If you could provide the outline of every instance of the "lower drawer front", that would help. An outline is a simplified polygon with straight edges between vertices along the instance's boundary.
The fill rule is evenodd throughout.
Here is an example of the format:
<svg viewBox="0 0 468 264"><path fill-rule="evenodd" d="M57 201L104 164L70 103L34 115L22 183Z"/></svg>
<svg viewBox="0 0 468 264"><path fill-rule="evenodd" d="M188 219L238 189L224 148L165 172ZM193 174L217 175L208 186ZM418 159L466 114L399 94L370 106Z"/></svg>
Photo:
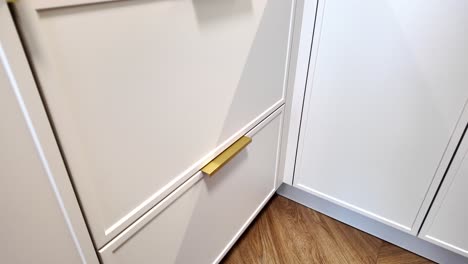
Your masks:
<svg viewBox="0 0 468 264"><path fill-rule="evenodd" d="M279 110L246 135L253 138L251 143L219 171L214 175L210 177L199 172L183 185L99 251L104 263L211 263L219 261L274 192L276 175L281 118Z"/></svg>

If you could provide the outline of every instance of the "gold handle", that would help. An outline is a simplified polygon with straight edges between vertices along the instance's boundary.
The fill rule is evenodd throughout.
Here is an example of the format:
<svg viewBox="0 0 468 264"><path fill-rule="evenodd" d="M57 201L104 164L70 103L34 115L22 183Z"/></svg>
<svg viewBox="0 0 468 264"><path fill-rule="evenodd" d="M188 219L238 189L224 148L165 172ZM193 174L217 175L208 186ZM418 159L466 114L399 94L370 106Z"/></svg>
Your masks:
<svg viewBox="0 0 468 264"><path fill-rule="evenodd" d="M245 136L244 136L235 142L224 151L202 168L202 172L211 176L215 173L220 169L237 154L249 144L252 142L252 138Z"/></svg>

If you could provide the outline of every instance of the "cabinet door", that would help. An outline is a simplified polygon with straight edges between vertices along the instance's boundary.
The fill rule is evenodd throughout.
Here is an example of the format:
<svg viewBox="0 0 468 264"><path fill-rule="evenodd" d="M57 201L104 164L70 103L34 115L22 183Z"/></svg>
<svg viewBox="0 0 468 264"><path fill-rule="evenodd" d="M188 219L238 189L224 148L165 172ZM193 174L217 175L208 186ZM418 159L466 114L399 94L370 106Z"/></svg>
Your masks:
<svg viewBox="0 0 468 264"><path fill-rule="evenodd" d="M74 0L70 1L36 0L17 2L20 21L30 48L31 57L75 184L97 245L101 247L193 175L209 161L284 103L283 93L292 5L292 0L229 0L136 1Z"/></svg>
<svg viewBox="0 0 468 264"><path fill-rule="evenodd" d="M84 263L95 264L99 263L67 175L36 87L6 2L0 0L0 206L1 210L0 225L0 262L9 264L50 263L67 263L74 264Z"/></svg>
<svg viewBox="0 0 468 264"><path fill-rule="evenodd" d="M468 2L455 0L444 1L434 0L396 1L370 0L327 0L321 2L308 80L294 183L297 187L410 233L416 234L429 203L445 170L461 130L457 125L468 97Z"/></svg>
<svg viewBox="0 0 468 264"><path fill-rule="evenodd" d="M468 194L467 190L468 186L468 139L466 135L453 161L433 204L425 221L419 236L426 240L453 251L468 257Z"/></svg>

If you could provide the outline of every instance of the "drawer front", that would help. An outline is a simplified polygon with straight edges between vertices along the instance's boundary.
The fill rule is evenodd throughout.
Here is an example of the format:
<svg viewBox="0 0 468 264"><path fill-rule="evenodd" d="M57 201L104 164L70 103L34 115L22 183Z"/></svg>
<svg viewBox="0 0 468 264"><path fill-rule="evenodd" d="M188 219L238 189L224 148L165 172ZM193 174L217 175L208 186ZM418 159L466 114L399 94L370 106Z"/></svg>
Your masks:
<svg viewBox="0 0 468 264"><path fill-rule="evenodd" d="M252 143L240 152L213 176L207 176L199 172L102 249L100 253L104 263L212 263L220 260L275 191L275 178L277 173L278 149L282 117L281 112L278 111L246 135L252 138Z"/></svg>
<svg viewBox="0 0 468 264"><path fill-rule="evenodd" d="M32 58L53 120L92 232L99 248L185 181L211 159L282 104L292 5L292 0L183 1L95 1L90 4L86 1L68 1L67 6L61 6L59 1L31 1L31 7L37 15L30 37ZM20 9L18 14L26 16L29 12Z"/></svg>

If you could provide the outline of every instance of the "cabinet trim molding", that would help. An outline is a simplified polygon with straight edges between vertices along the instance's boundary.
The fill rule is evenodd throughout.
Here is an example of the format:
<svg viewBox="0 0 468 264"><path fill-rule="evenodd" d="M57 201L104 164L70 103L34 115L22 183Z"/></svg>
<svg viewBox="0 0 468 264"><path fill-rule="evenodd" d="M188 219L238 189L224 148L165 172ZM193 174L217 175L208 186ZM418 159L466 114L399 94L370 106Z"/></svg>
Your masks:
<svg viewBox="0 0 468 264"><path fill-rule="evenodd" d="M81 5L98 4L109 2L121 1L125 1L123 0L70 0L66 1L62 0L34 0L32 4L33 4L34 9L39 10L43 10L57 8L61 8L77 6Z"/></svg>
<svg viewBox="0 0 468 264"><path fill-rule="evenodd" d="M290 67L291 70L290 75L291 80L290 84L292 87L290 97L286 99L291 108L286 110L286 114L288 122L284 125L288 127L287 138L285 137L285 141L284 170L283 168L284 177L283 182L292 185L296 158L297 143L299 139L299 134L307 79L307 75L309 70L309 63L316 20L316 16L310 16L305 14L316 14L318 7L318 1L304 1L302 11L298 5L295 15L302 17L294 29L294 39L298 42L297 47L297 57L296 65Z"/></svg>

